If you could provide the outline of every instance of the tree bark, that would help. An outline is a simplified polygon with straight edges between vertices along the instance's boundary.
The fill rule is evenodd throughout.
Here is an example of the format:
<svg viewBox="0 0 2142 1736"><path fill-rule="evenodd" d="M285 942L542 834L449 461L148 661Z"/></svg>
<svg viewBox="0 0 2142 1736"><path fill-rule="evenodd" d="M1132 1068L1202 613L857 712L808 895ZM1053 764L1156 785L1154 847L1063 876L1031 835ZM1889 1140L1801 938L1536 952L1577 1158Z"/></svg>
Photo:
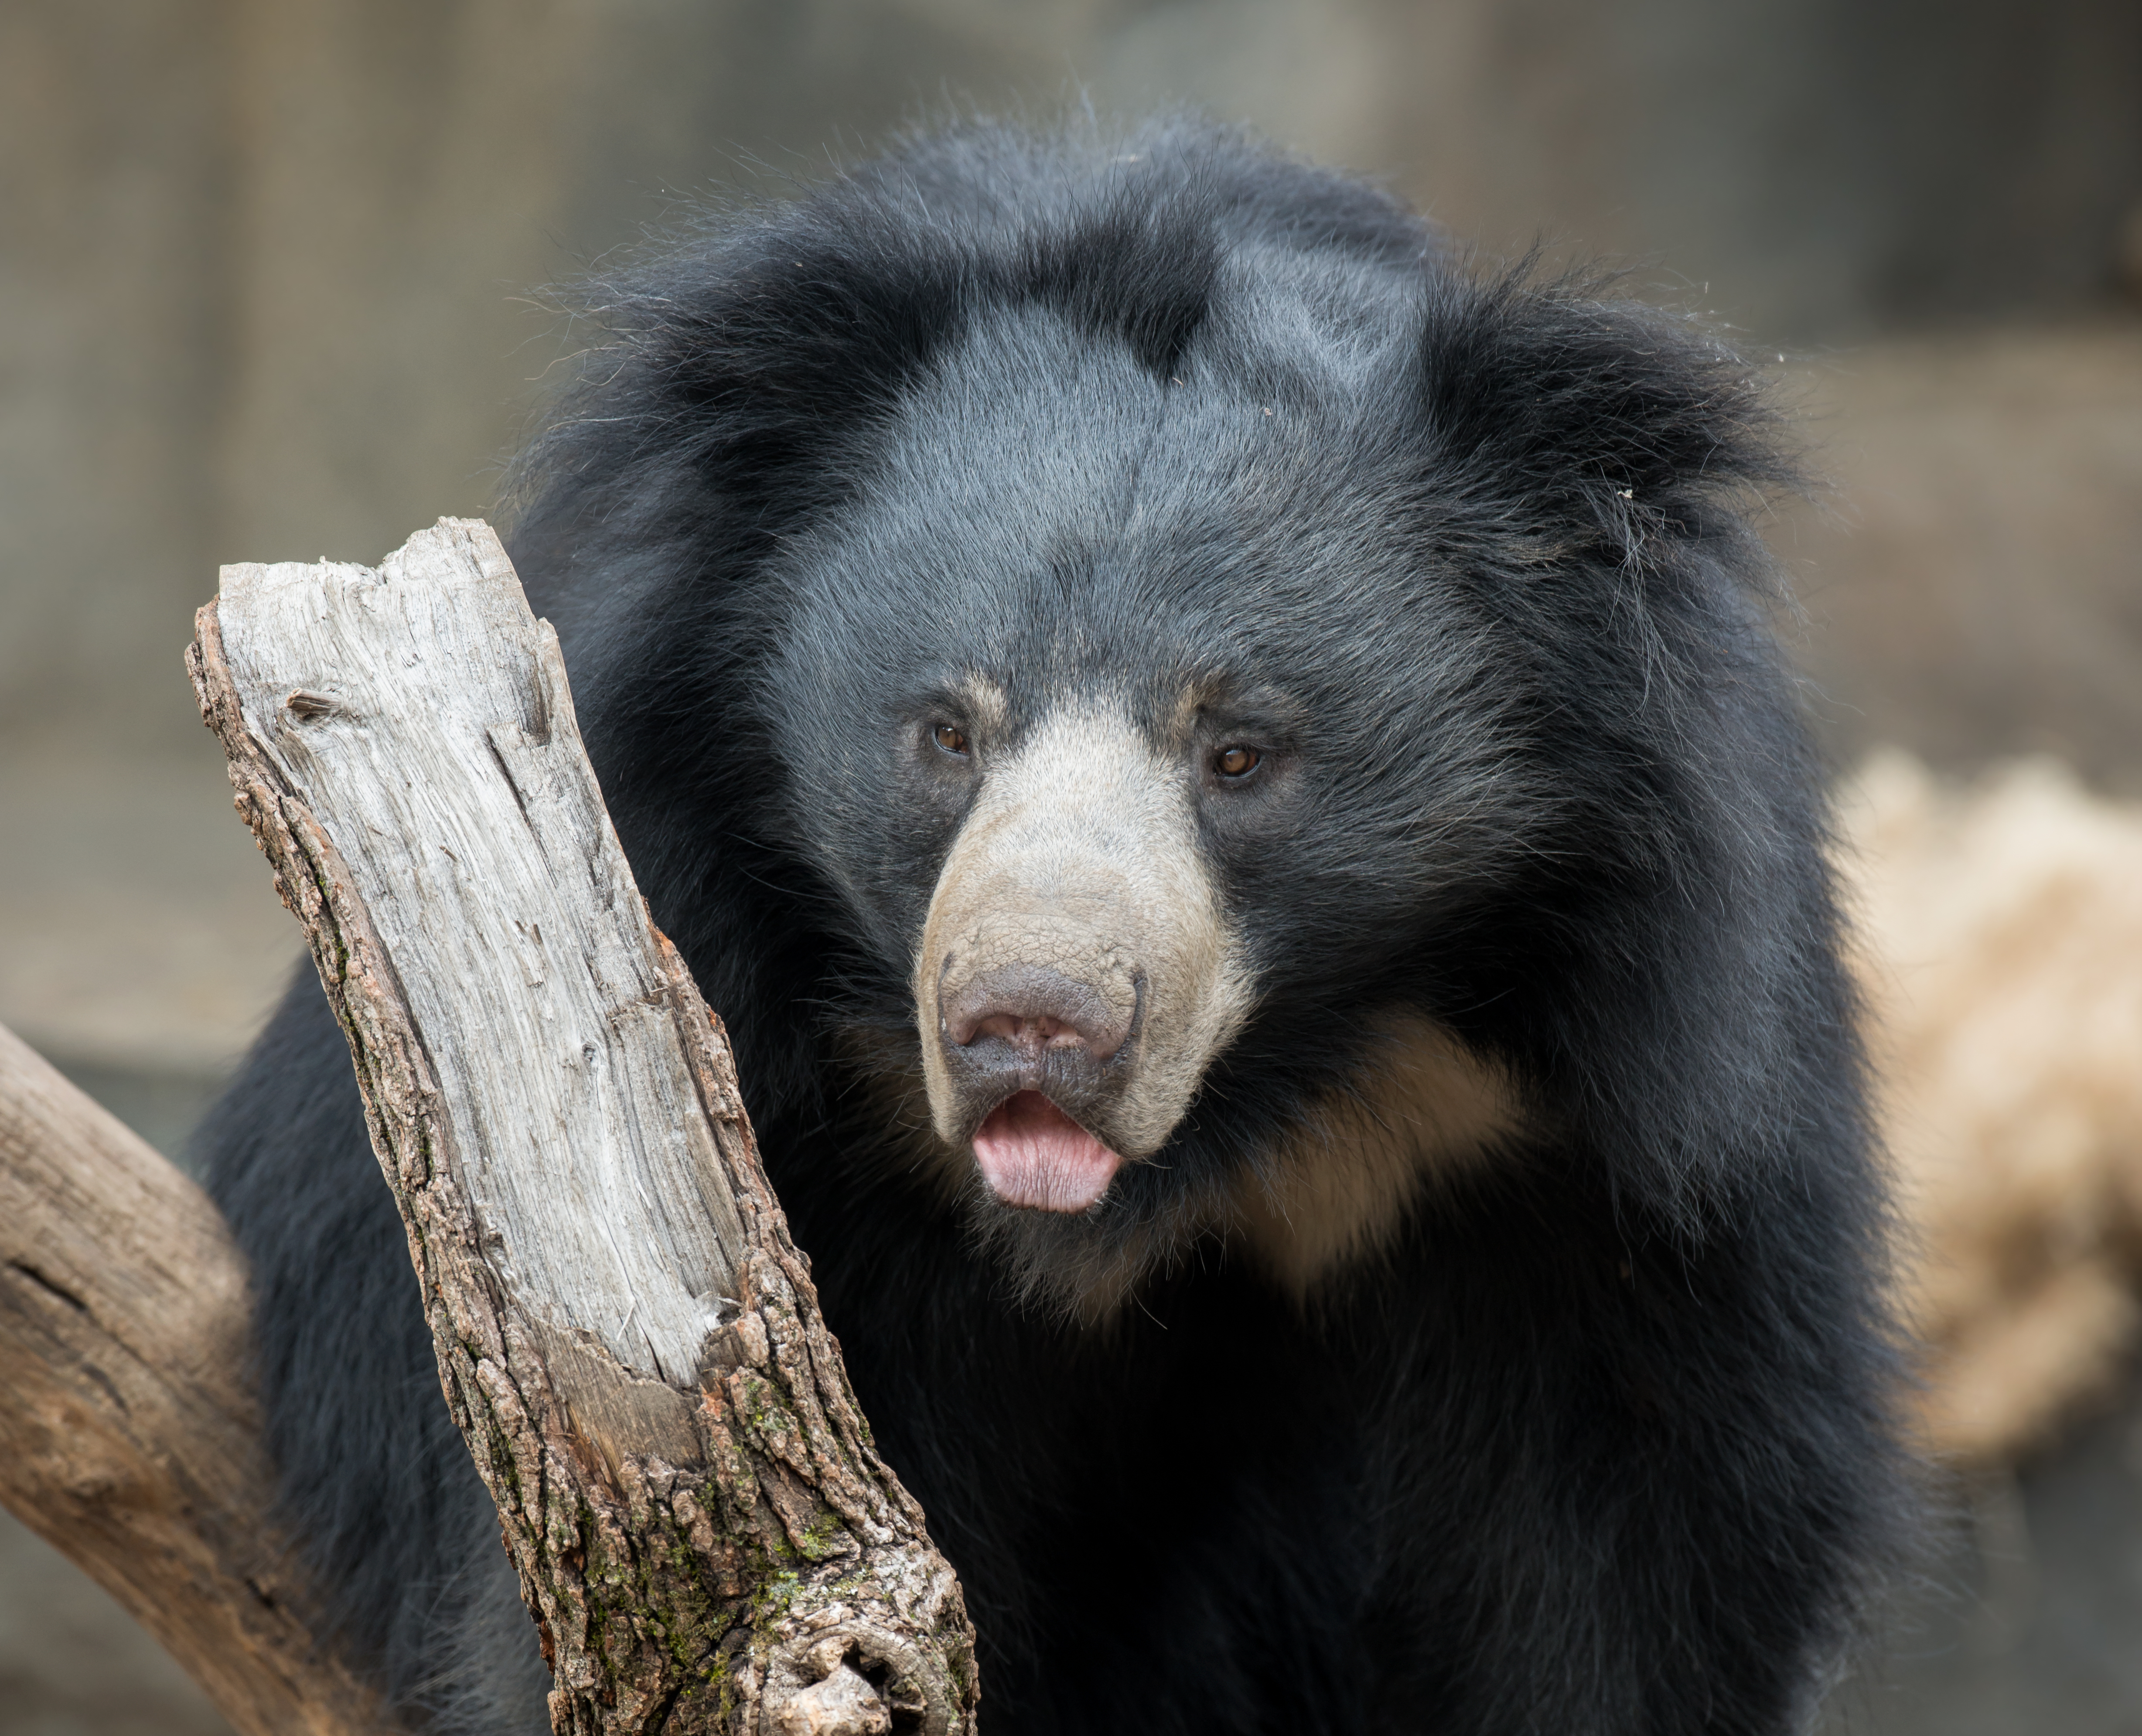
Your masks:
<svg viewBox="0 0 2142 1736"><path fill-rule="evenodd" d="M374 1698L309 1633L267 1509L273 1487L249 1374L249 1320L245 1264L215 1206L193 1182L0 1027L0 1502L88 1572L172 1653L244 1736L356 1736L378 1729Z"/></svg>
<svg viewBox="0 0 2142 1736"><path fill-rule="evenodd" d="M555 634L530 614L504 550L481 521L444 520L374 570L328 564L227 566L188 657L205 715L225 746L240 808L272 861L350 1042L375 1149L403 1215L451 1409L493 1495L552 1669L555 1730L836 1736L898 1729L970 1733L979 1696L972 1632L953 1572L929 1542L920 1508L876 1455L808 1274L760 1166L723 1033L639 895L581 746Z"/></svg>

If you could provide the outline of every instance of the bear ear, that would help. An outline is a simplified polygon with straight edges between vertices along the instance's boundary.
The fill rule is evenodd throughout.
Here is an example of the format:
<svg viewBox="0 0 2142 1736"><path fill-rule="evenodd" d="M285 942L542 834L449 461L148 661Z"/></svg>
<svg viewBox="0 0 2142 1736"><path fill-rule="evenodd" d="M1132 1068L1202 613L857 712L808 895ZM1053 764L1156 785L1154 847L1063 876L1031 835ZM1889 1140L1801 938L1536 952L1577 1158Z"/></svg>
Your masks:
<svg viewBox="0 0 2142 1736"><path fill-rule="evenodd" d="M1484 280L1439 269L1430 280L1419 353L1419 402L1437 475L1473 509L1518 514L1537 527L1626 561L1656 550L1659 537L1697 536L1717 525L1720 506L1756 491L1796 486L1796 471L1779 448L1779 417L1765 402L1758 371L1691 319L1611 295L1611 279L1595 274L1537 279L1530 260Z"/></svg>

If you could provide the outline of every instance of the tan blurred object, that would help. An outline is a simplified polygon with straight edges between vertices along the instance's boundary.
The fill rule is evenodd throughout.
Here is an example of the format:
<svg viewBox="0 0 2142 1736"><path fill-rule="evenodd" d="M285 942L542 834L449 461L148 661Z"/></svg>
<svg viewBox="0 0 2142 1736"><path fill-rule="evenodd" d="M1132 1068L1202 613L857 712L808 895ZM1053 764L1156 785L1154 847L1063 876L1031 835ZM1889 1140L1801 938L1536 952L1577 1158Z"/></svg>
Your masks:
<svg viewBox="0 0 2142 1736"><path fill-rule="evenodd" d="M1942 783L1912 757L1891 749L1870 758L1847 793L1843 812L1885 1092L1884 1121L1917 1245L1907 1277L1910 1308L1929 1349L1922 1418L1936 1452L1960 1461L1995 1461L2025 1452L2117 1377L2142 1320L2136 1290L2142 1276L2142 807L2094 797L2060 762L2037 757L1998 767L1967 788Z"/></svg>

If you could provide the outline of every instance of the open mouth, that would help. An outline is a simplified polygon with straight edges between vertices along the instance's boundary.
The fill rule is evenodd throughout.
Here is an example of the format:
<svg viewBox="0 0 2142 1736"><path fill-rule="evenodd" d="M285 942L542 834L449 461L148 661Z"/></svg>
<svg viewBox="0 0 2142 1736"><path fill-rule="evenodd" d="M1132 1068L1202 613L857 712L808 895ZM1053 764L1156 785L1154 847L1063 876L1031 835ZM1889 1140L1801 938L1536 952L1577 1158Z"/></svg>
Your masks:
<svg viewBox="0 0 2142 1736"><path fill-rule="evenodd" d="M1123 1160L1075 1122L1039 1090L1018 1091L989 1114L974 1135L974 1150L984 1176L998 1198L1008 1205L1067 1213L1083 1212L1103 1196Z"/></svg>

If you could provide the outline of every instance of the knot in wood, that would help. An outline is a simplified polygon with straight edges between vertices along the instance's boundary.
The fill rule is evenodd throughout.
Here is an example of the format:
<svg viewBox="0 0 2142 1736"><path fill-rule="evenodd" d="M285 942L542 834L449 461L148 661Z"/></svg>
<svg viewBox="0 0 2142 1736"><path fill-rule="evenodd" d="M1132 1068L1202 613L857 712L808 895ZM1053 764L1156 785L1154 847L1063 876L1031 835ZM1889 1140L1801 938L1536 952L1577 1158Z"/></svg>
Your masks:
<svg viewBox="0 0 2142 1736"><path fill-rule="evenodd" d="M864 1677L843 1664L838 1664L821 1681L794 1695L777 1713L777 1725L782 1736L882 1736L892 1728L890 1710Z"/></svg>

